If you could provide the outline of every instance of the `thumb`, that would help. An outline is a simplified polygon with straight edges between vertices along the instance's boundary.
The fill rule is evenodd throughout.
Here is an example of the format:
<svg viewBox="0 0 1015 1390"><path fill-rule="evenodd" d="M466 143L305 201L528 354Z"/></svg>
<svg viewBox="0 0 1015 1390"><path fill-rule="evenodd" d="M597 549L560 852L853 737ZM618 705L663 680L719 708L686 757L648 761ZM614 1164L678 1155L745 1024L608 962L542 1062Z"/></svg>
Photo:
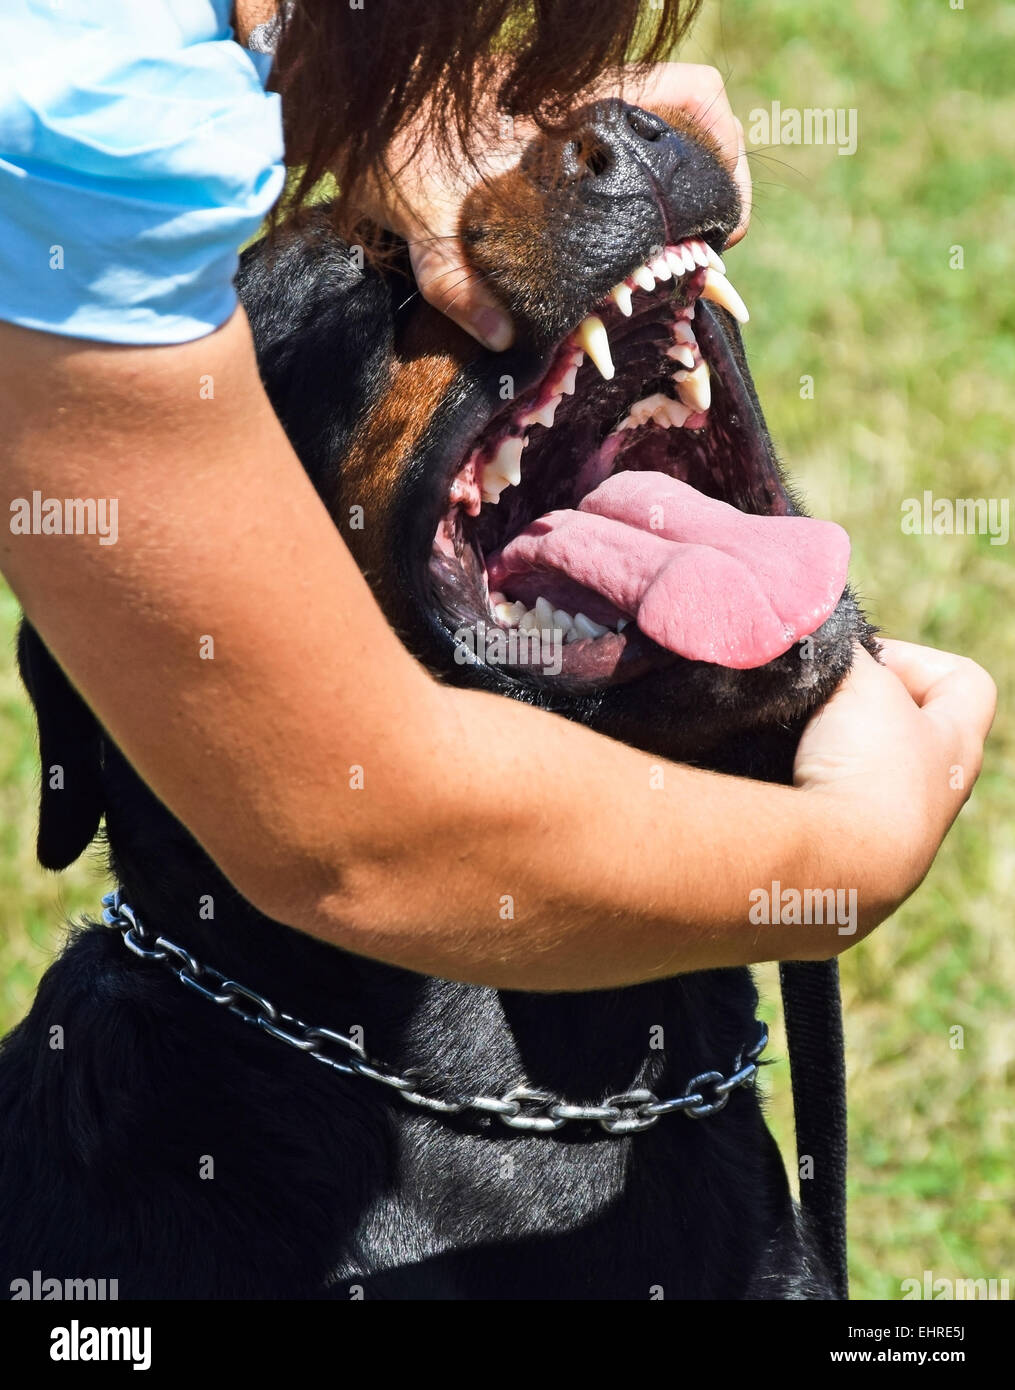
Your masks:
<svg viewBox="0 0 1015 1390"><path fill-rule="evenodd" d="M481 274L467 263L460 241L456 238L410 244L410 260L419 289L428 302L492 351L502 351L513 342L514 332L510 318L483 282Z"/></svg>

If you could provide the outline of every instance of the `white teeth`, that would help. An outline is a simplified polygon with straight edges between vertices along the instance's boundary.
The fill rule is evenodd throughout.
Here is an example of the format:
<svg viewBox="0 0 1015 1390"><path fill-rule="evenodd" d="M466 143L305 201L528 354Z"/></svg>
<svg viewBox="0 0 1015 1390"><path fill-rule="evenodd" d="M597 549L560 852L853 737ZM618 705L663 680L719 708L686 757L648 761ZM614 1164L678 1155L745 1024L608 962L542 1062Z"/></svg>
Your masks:
<svg viewBox="0 0 1015 1390"><path fill-rule="evenodd" d="M517 437L510 437L502 441L493 457L484 464L481 480L481 495L484 502L497 504L503 491L509 486L517 486L521 480L521 455L527 443L527 438Z"/></svg>
<svg viewBox="0 0 1015 1390"><path fill-rule="evenodd" d="M503 626L513 627L518 625L522 617L526 614L527 610L524 604L520 602L502 602L493 606L493 614Z"/></svg>
<svg viewBox="0 0 1015 1390"><path fill-rule="evenodd" d="M575 331L574 339L591 359L604 379L609 380L613 378L615 370L610 352L608 336L602 320L597 315L590 315L585 318Z"/></svg>
<svg viewBox="0 0 1015 1390"><path fill-rule="evenodd" d="M661 393L655 393L636 402L630 408L629 417L639 422L645 422L658 416L665 416L665 411L670 398Z"/></svg>
<svg viewBox="0 0 1015 1390"><path fill-rule="evenodd" d="M687 244L698 267L707 267L710 263L708 255L709 248L700 240L695 240L688 243Z"/></svg>
<svg viewBox="0 0 1015 1390"><path fill-rule="evenodd" d="M676 278L681 278L685 272L682 256L677 248L667 248L664 254L667 263Z"/></svg>
<svg viewBox="0 0 1015 1390"><path fill-rule="evenodd" d="M706 272L704 287L701 294L702 298L715 302L726 309L739 323L746 324L749 320L749 314L742 298L724 274L710 268Z"/></svg>
<svg viewBox="0 0 1015 1390"><path fill-rule="evenodd" d="M689 416L695 412L682 401L667 399L668 405L660 411L661 418L657 417L657 423L661 424L665 421L670 427L682 427Z"/></svg>
<svg viewBox="0 0 1015 1390"><path fill-rule="evenodd" d="M573 620L573 626L580 638L597 638L606 634L610 630L602 625L595 622L582 613L577 613Z"/></svg>
<svg viewBox="0 0 1015 1390"><path fill-rule="evenodd" d="M695 361L694 352L692 348L684 344L674 343L671 347L667 349L666 355L670 358L680 362L683 366L689 370L694 370Z"/></svg>
<svg viewBox="0 0 1015 1390"><path fill-rule="evenodd" d="M628 415L617 428L620 430L634 428L652 421L663 428L680 427L694 411L684 403L661 393L656 393L633 404Z"/></svg>
<svg viewBox="0 0 1015 1390"><path fill-rule="evenodd" d="M525 438L513 436L502 440L491 460L484 467L484 484L489 476L494 483L503 481L505 485L516 486L521 482L521 456L527 442Z"/></svg>
<svg viewBox="0 0 1015 1390"><path fill-rule="evenodd" d="M546 632L556 630L560 632L565 642L569 644L590 638L597 639L611 630L579 613L573 617L565 610L553 609L548 600L539 596L533 609L528 610L523 602L502 601L493 608L494 615L502 626L527 631ZM618 620L617 631L622 631L629 621L626 617Z"/></svg>
<svg viewBox="0 0 1015 1390"><path fill-rule="evenodd" d="M611 289L610 296L617 305L623 315L629 317L632 312L632 290L626 283L622 282Z"/></svg>
<svg viewBox="0 0 1015 1390"><path fill-rule="evenodd" d="M702 243L706 257L706 264L719 273L725 276L726 272L725 266L722 260L712 249L707 243Z"/></svg>
<svg viewBox="0 0 1015 1390"><path fill-rule="evenodd" d="M648 268L657 280L666 281L672 279L672 272L666 262L662 255L657 255L648 262Z"/></svg>
<svg viewBox="0 0 1015 1390"><path fill-rule="evenodd" d="M538 410L533 410L518 418L518 425L526 430L534 424L539 424L548 428L552 426L556 410L563 396L559 394L554 396L543 406Z"/></svg>
<svg viewBox="0 0 1015 1390"><path fill-rule="evenodd" d="M674 322L672 330L672 335L677 342L695 348L697 347L696 339L693 330L688 322L681 319Z"/></svg>
<svg viewBox="0 0 1015 1390"><path fill-rule="evenodd" d="M646 265L642 265L630 273L631 277L640 288L649 292L655 290L655 279L652 273Z"/></svg>
<svg viewBox="0 0 1015 1390"><path fill-rule="evenodd" d="M533 612L536 618L538 627L542 629L550 629L554 624L552 605L544 597L538 597Z"/></svg>
<svg viewBox="0 0 1015 1390"><path fill-rule="evenodd" d="M685 373L675 373L673 378L676 383L677 391L681 401L693 411L707 411L711 403L710 372L707 362L703 359L695 370Z"/></svg>
<svg viewBox="0 0 1015 1390"><path fill-rule="evenodd" d="M571 615L563 610L553 610L553 625L561 630L566 638L573 630L573 619Z"/></svg>
<svg viewBox="0 0 1015 1390"><path fill-rule="evenodd" d="M682 244L679 248L685 271L692 272L697 268L694 256L686 244Z"/></svg>

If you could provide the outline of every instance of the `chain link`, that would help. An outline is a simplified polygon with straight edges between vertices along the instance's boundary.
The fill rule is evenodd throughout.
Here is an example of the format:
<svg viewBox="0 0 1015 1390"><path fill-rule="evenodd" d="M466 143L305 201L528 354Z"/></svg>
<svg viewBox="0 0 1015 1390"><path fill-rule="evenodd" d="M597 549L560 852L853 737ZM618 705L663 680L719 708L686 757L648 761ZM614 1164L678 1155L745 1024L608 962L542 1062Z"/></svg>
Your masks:
<svg viewBox="0 0 1015 1390"><path fill-rule="evenodd" d="M361 1045L346 1035L327 1028L311 1026L282 1011L263 995L197 961L188 951L163 936L152 938L118 890L103 896L102 924L120 932L125 945L140 958L164 966L192 991L275 1039L342 1073L359 1076L391 1088L407 1102L434 1114L455 1115L465 1112L494 1115L508 1128L536 1134L554 1133L570 1122L596 1124L609 1135L620 1136L643 1132L655 1126L661 1117L678 1112L696 1120L720 1113L735 1089L754 1083L760 1064L758 1060L768 1041L768 1027L761 1022L759 1039L752 1047L737 1054L730 1076L714 1069L698 1074L687 1083L683 1095L662 1100L649 1089L639 1088L612 1095L599 1105L572 1104L546 1091L518 1084L499 1097L468 1094L445 1100L425 1093L419 1075L400 1073L367 1056Z"/></svg>

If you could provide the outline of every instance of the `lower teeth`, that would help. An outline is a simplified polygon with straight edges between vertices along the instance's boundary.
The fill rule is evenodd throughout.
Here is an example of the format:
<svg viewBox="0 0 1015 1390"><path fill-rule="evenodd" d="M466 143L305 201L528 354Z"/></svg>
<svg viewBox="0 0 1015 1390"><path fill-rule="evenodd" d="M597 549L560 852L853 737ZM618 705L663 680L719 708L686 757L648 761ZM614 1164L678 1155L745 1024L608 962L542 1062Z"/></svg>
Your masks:
<svg viewBox="0 0 1015 1390"><path fill-rule="evenodd" d="M537 598L534 608L528 609L521 601L511 602L498 593L491 596L492 614L502 626L527 631L535 630L545 632L559 631L567 644L587 639L596 640L614 630L589 618L581 612L572 615L561 609L554 609L548 600L543 597ZM620 633L630 620L625 618L618 622L616 631Z"/></svg>

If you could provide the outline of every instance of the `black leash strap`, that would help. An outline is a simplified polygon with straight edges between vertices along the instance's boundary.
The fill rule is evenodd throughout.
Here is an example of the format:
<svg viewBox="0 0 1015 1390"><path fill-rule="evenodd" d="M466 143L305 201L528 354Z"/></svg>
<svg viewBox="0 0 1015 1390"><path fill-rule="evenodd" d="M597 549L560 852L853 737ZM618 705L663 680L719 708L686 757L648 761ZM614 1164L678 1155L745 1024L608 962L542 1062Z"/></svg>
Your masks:
<svg viewBox="0 0 1015 1390"><path fill-rule="evenodd" d="M801 1209L806 1224L826 1264L839 1299L848 1299L846 1244L846 1186L847 1124L844 1043L838 962L834 959L816 962L781 962L779 969L790 1062L798 1160L812 1159L813 1176L800 1179Z"/></svg>

